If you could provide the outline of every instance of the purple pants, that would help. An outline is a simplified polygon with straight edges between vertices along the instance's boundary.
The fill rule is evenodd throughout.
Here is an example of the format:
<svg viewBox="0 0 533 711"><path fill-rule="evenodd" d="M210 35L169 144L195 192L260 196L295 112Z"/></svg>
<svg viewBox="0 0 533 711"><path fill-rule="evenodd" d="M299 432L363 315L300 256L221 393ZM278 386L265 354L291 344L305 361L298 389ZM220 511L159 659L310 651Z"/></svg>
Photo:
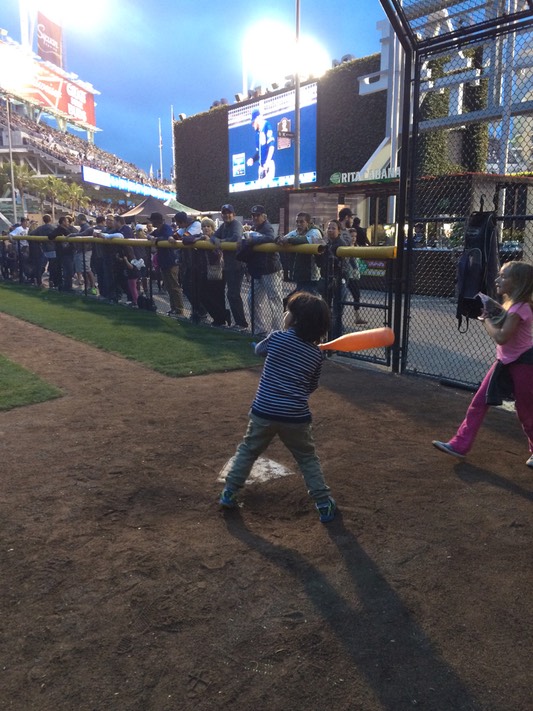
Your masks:
<svg viewBox="0 0 533 711"><path fill-rule="evenodd" d="M450 446L460 454L467 454L472 447L477 433L490 406L486 405L486 394L489 382L496 363L494 363L487 373L470 404L465 417L456 434L449 442ZM533 366L528 364L521 364L513 363L508 366L513 383L516 411L524 431L528 439L529 451L533 454Z"/></svg>

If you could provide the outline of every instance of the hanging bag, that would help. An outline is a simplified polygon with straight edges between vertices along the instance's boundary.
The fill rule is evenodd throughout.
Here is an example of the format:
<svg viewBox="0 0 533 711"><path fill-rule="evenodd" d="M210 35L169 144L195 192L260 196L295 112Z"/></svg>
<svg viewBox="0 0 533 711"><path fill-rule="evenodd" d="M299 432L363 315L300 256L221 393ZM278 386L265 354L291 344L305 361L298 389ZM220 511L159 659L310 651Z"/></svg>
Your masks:
<svg viewBox="0 0 533 711"><path fill-rule="evenodd" d="M456 316L458 320L458 330L464 334L468 329L470 319L479 317L483 310L483 304L478 294L481 292L495 299L496 295L495 279L499 271L499 261L496 228L496 216L494 211L486 212L472 212L465 225L464 249L457 266L457 307ZM462 327L464 318L466 324L463 331Z"/></svg>

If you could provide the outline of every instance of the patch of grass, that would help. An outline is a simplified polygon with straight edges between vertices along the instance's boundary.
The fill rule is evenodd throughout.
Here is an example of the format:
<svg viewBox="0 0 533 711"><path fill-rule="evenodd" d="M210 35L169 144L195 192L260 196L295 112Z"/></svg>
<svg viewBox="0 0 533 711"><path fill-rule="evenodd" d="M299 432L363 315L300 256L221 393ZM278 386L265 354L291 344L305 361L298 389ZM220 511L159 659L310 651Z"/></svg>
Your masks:
<svg viewBox="0 0 533 711"><path fill-rule="evenodd" d="M39 377L1 355L0 356L0 411L6 411L21 406L38 403L57 398L62 396L62 392L57 388L43 381Z"/></svg>
<svg viewBox="0 0 533 711"><path fill-rule="evenodd" d="M144 364L154 370L173 377L177 377L240 369L256 365L259 361L250 346L251 337L234 332L202 327L150 313L107 304L91 299L5 283L0 285L0 311L53 331Z"/></svg>

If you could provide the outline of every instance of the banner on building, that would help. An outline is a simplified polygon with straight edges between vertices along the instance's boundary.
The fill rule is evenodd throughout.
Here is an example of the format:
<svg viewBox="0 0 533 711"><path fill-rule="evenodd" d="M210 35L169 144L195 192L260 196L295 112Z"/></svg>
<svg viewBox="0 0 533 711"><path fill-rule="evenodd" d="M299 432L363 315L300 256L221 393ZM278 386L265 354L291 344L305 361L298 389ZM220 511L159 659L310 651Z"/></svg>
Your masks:
<svg viewBox="0 0 533 711"><path fill-rule="evenodd" d="M63 54L62 27L48 18L39 11L37 15L37 42L38 54L43 60L48 61L63 69Z"/></svg>
<svg viewBox="0 0 533 711"><path fill-rule="evenodd" d="M69 80L42 63L34 60L21 51L19 47L0 42L0 90L49 110L53 113L58 113L69 121L96 127L94 94L82 85Z"/></svg>

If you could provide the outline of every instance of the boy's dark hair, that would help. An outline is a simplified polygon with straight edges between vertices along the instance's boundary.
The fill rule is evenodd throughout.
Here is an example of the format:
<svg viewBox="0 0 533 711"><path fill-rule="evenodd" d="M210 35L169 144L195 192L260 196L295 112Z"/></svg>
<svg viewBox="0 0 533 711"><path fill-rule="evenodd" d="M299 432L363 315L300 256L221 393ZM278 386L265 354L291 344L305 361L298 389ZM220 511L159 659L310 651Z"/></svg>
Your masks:
<svg viewBox="0 0 533 711"><path fill-rule="evenodd" d="M328 334L330 326L330 311L328 306L324 300L319 296L306 292L296 292L290 296L287 302L287 309L293 315L294 321L291 325L298 337L306 342L317 343Z"/></svg>

